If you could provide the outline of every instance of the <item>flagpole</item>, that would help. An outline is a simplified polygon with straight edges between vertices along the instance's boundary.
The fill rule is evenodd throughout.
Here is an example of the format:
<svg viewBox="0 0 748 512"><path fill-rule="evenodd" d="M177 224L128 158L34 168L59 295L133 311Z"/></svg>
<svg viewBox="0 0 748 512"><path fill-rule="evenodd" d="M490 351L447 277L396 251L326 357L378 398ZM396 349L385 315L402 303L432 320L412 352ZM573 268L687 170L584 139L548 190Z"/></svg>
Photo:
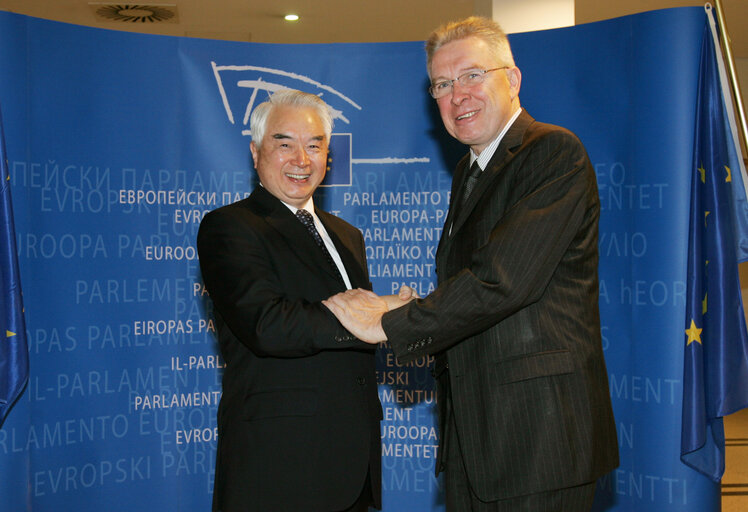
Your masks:
<svg viewBox="0 0 748 512"><path fill-rule="evenodd" d="M721 0L715 0L715 4L718 20L718 26L721 33L721 46L724 53L730 76L730 82L733 98L740 122L742 131L742 139L744 154L748 156L748 123L743 105L742 97L733 58L729 36L727 30L725 18Z"/></svg>

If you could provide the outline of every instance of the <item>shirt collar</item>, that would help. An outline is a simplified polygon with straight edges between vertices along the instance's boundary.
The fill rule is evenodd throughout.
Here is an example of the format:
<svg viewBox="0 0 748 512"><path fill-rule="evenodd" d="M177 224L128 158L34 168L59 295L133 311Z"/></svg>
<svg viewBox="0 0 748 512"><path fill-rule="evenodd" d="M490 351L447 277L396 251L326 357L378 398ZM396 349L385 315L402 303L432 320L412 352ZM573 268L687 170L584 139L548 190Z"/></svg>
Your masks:
<svg viewBox="0 0 748 512"><path fill-rule="evenodd" d="M299 209L304 209L308 211L316 219L317 217L315 213L313 201L313 197L310 197L306 203L301 207L303 208L298 208L287 203L279 199L291 212L295 215ZM258 182L262 188L267 188L260 182Z"/></svg>
<svg viewBox="0 0 748 512"><path fill-rule="evenodd" d="M470 166L477 160L480 168L484 170L493 156L499 144L508 130L513 124L520 114L522 110L520 107L512 116L498 135L479 155L476 155L472 149L470 149Z"/></svg>
<svg viewBox="0 0 748 512"><path fill-rule="evenodd" d="M313 201L313 198L310 197L308 201L301 207L303 208L298 208L282 201L281 201L285 206L289 208L294 215L299 209L303 209L309 212L315 219L316 217Z"/></svg>

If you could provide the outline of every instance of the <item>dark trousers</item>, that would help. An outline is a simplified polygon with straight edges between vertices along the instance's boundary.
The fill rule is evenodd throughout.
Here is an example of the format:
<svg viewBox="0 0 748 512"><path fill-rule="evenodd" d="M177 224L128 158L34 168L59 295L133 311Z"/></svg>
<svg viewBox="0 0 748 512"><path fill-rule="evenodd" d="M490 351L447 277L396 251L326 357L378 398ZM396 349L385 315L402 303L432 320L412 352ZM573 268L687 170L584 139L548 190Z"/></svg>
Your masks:
<svg viewBox="0 0 748 512"><path fill-rule="evenodd" d="M442 410L446 415L443 433L445 437L445 455L444 466L446 494L446 512L589 512L593 504L596 481L577 486L490 502L481 501L472 490L466 474L451 405L451 395L448 391L441 396L445 398L446 411Z"/></svg>
<svg viewBox="0 0 748 512"><path fill-rule="evenodd" d="M351 506L339 512L368 512L370 506L374 504L370 473L367 473L362 491L355 503Z"/></svg>

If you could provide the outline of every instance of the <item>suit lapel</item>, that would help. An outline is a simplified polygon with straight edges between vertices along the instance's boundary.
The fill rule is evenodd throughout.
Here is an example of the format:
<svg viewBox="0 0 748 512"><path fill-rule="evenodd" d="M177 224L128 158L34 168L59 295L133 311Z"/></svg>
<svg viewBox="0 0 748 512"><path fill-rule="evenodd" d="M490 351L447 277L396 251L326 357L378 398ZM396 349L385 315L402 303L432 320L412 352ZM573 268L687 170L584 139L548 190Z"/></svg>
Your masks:
<svg viewBox="0 0 748 512"><path fill-rule="evenodd" d="M487 166L481 175L467 202L461 206L460 211L455 212L450 238L453 239L483 196L492 188L491 184L500 176L502 171L515 155L514 149L522 144L527 129L534 119L523 110L502 139ZM463 194L465 180L467 179L469 158L467 155L461 162L462 166L460 187L457 193Z"/></svg>
<svg viewBox="0 0 748 512"><path fill-rule="evenodd" d="M447 248L452 239L452 232L451 230L454 226L454 221L457 214L455 206L459 200L459 195L463 189L464 183L467 178L467 170L469 162L469 152L458 163L455 169L451 190L450 199L450 205L436 252L437 258L440 253Z"/></svg>
<svg viewBox="0 0 748 512"><path fill-rule="evenodd" d="M369 283L368 276L363 262L355 250L354 242L343 232L335 229L333 222L331 220L332 215L315 207L315 211L323 224L335 247L342 261L349 279L353 288L362 287L368 287Z"/></svg>
<svg viewBox="0 0 748 512"><path fill-rule="evenodd" d="M335 281L339 281L324 254L314 240L307 229L283 203L272 195L263 187L257 186L249 198L256 212L264 218L268 224L276 230L281 236L287 240L290 250L297 254L300 258L309 268L310 272L315 274L324 273Z"/></svg>

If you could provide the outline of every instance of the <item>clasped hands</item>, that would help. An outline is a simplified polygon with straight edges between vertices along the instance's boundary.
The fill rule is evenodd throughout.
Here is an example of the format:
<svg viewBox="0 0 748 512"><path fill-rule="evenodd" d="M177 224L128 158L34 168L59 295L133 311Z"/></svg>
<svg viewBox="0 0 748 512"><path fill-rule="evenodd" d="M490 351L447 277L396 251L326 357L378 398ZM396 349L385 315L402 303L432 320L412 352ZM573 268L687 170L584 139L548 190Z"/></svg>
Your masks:
<svg viewBox="0 0 748 512"><path fill-rule="evenodd" d="M413 288L402 286L399 291L398 295L379 296L369 290L359 289L348 290L335 295L322 302L336 317L346 329L359 339L371 344L379 343L388 340L381 325L382 315L388 311L398 308L419 297Z"/></svg>

